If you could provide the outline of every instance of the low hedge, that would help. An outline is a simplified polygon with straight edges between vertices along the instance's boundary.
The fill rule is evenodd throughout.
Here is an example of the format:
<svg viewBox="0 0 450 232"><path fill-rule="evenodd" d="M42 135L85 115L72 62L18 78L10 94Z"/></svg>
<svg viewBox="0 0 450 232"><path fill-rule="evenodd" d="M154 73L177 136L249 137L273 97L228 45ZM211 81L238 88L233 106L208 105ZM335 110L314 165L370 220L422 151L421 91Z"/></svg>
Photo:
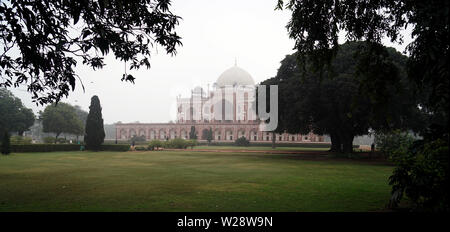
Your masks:
<svg viewBox="0 0 450 232"><path fill-rule="evenodd" d="M16 152L14 153L21 152L42 152L63 151L79 151L80 149L80 145L76 144L24 144L20 145L11 145L11 152Z"/></svg>
<svg viewBox="0 0 450 232"><path fill-rule="evenodd" d="M147 151L148 150L147 147L140 146L136 146L135 149L137 151Z"/></svg>
<svg viewBox="0 0 450 232"><path fill-rule="evenodd" d="M22 145L11 145L11 152L17 153L22 152L42 152L65 151L80 151L82 145L76 144L26 144ZM103 151L128 151L130 147L129 145L117 145L105 144L107 145L102 145L100 150Z"/></svg>
<svg viewBox="0 0 450 232"><path fill-rule="evenodd" d="M331 144L329 143L286 143L284 142L280 143L276 142L275 146L280 147L294 147L315 148L330 148ZM249 146L262 147L271 147L273 143L269 142L254 142L250 141ZM234 142L230 141L231 142L213 142L209 145L214 146L236 146ZM199 142L199 145L207 145L209 143L201 141L203 142Z"/></svg>
<svg viewBox="0 0 450 232"><path fill-rule="evenodd" d="M120 145L127 145L131 146L131 144L132 142L128 140L117 140L117 144L116 143L116 141L114 140L112 140L108 139L110 140L105 140L103 144L106 145L115 145L119 144ZM147 145L149 141L135 141L135 145Z"/></svg>

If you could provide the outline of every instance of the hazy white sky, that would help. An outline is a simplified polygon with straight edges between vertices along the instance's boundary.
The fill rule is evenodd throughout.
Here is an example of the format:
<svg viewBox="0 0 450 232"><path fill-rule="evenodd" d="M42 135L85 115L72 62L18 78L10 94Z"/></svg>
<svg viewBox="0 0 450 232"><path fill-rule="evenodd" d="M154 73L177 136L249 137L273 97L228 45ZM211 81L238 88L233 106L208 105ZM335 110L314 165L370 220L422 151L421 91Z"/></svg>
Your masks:
<svg viewBox="0 0 450 232"><path fill-rule="evenodd" d="M274 11L277 0L174 0L172 4L174 13L182 18L176 32L181 35L183 46L177 48L178 52L176 56L166 55L164 50L160 47L154 50L151 60L151 69L143 68L138 71L134 70L130 72L136 77L135 84L120 81L124 68L124 63L116 61L113 56L108 56L105 60L106 66L101 70L94 71L81 65L76 69L85 87L84 93L79 82L75 91L70 93L69 97L61 101L81 106L87 112L92 95L98 95L101 102L103 116L105 123L124 122L166 122L174 119L176 96L180 94L185 97L190 96L190 90L196 86L203 86L206 90L208 84L212 85L223 71L233 66L236 58L238 66L248 71L257 83L271 77L275 76L281 60L288 54L293 52L294 41L289 39L285 27L290 17L290 11ZM16 96L20 97L25 105L33 109L35 113L44 108L36 105L31 100L31 96L23 88L18 89L11 89ZM396 46L401 51L405 46Z"/></svg>

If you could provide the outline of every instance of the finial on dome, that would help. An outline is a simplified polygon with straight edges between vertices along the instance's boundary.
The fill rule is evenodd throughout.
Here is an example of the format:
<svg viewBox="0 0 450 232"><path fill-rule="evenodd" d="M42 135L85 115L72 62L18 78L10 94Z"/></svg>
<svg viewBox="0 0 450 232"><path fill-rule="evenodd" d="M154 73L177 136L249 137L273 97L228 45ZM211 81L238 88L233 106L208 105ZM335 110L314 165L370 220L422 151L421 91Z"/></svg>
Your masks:
<svg viewBox="0 0 450 232"><path fill-rule="evenodd" d="M235 66L237 66L237 58L235 56Z"/></svg>

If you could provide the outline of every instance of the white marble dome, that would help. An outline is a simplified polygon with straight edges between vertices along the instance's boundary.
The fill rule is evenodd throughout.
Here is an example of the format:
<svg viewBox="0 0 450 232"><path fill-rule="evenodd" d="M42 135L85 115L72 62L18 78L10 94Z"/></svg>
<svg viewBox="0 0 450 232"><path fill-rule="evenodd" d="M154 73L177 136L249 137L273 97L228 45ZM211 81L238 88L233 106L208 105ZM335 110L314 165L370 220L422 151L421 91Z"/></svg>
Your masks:
<svg viewBox="0 0 450 232"><path fill-rule="evenodd" d="M248 72L241 68L236 65L224 71L219 77L215 83L217 87L224 87L228 85L232 86L239 85L255 85L254 81L250 74Z"/></svg>

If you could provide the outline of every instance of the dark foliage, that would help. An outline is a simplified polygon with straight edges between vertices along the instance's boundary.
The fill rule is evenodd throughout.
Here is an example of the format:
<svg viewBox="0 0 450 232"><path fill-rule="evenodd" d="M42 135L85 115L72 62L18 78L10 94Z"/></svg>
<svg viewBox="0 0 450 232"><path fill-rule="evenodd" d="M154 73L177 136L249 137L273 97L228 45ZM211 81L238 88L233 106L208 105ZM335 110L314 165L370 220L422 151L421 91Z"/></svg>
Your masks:
<svg viewBox="0 0 450 232"><path fill-rule="evenodd" d="M389 184L393 186L390 204L391 207L396 207L405 194L414 204L414 210L448 211L450 208L450 198L448 189L449 183L449 155L448 142L439 139L428 142L421 140L417 141L410 146L407 151L397 151L392 153L392 159L397 166L393 174L389 179Z"/></svg>
<svg viewBox="0 0 450 232"><path fill-rule="evenodd" d="M391 159L394 157L399 157L406 153L409 148L415 140L413 136L410 133L399 130L392 130L394 131L384 132L385 133L376 132L374 136L375 136L374 141L376 144L377 149L379 153L386 158Z"/></svg>
<svg viewBox="0 0 450 232"><path fill-rule="evenodd" d="M449 123L449 95L450 65L449 54L450 44L449 21L450 3L445 0L416 1L400 0L365 1L356 2L349 0L340 1L332 0L318 2L313 0L298 1L294 0L279 0L277 8L281 9L286 8L292 12L292 17L287 26L291 38L295 39L299 56L304 68L307 56L309 58L314 69L320 71L325 72L338 52L338 33L346 31L346 38L351 41L362 40L369 42L369 49L356 56L359 64L357 69L368 74L361 87L365 89L370 97L378 101L381 105L387 101L384 95L388 82L382 76L390 69L378 68L372 65L377 64L377 60L367 58L382 55L378 45L385 36L393 42L403 43L402 31L408 26L412 28L413 41L406 47L410 55L406 70L408 78L414 82L417 88L411 89L418 97L423 111L427 114L427 118L421 123L426 126L421 132L424 136L435 139L442 138L448 141Z"/></svg>
<svg viewBox="0 0 450 232"><path fill-rule="evenodd" d="M313 70L309 61L304 71L298 63L296 54L289 55L282 61L276 77L266 80L261 84L272 85L278 85L279 91L279 120L276 132L280 133L285 132L306 134L312 131L318 134L329 134L332 144L331 151L351 153L353 140L355 136L367 134L370 129L378 129L409 128L417 126L412 119L418 115L414 99L409 88L404 69L406 58L391 48L383 48L383 57L373 58L381 63L373 66L385 70L379 76L383 76L382 80L378 77L367 77L368 73L359 71L356 57L359 51L364 51L369 48L365 42L348 42L340 47L335 59L331 62L330 69L321 75ZM371 97L364 85L366 78L372 78L374 82L383 82L384 87L383 94L383 102Z"/></svg>
<svg viewBox="0 0 450 232"><path fill-rule="evenodd" d="M202 132L201 138L202 140L206 140L208 135L209 130L207 129L203 129Z"/></svg>
<svg viewBox="0 0 450 232"><path fill-rule="evenodd" d="M63 151L80 151L80 146L82 145L72 144L28 144L24 145L12 145L11 147L13 152L44 152Z"/></svg>
<svg viewBox="0 0 450 232"><path fill-rule="evenodd" d="M292 17L287 26L291 38L295 39L299 57L310 59L313 69L322 73L326 72L339 49L338 40L338 34L343 31L347 32L345 37L351 41L362 40L369 42L369 49L365 52L361 52L355 57L358 61L358 71L367 73L365 81L361 83L361 89L365 89L368 95L382 106L389 101L384 94L390 80L383 78L383 73L393 73L392 69L377 68L378 60L367 58L381 55L378 45L385 36L393 42L402 43L402 31L409 26L412 30L413 40L406 49L409 54L406 71L408 79L417 85L409 91L415 95L415 99L420 106L422 115L416 117L422 126L420 132L424 139L423 148L418 149L417 153L412 151L405 154L405 159L414 161L399 163L391 178L393 186L393 198L398 199L406 192L415 203L429 209L436 209L436 205L444 206L448 212L448 198L433 194L426 194L427 191L435 191L434 181L438 181L440 187L444 183L448 185L448 175L444 175L444 179L428 179L427 172L418 171L414 168L421 163L417 158L420 150L428 152L427 159L427 164L432 166L436 163L442 163L442 159L430 154L435 154L434 149L426 148L425 144L435 144L444 142L448 147L449 141L449 98L450 62L449 55L450 43L449 22L450 2L445 0L412 1L406 0L356 1L349 0L339 1L335 0L321 1L306 0L302 1L292 0L278 0L278 9L286 8L292 11ZM414 170L415 180L425 181L419 186L408 175L404 175L406 171ZM302 67L306 67L306 59L299 59L303 63ZM437 203L426 204L422 201ZM431 184L424 184L429 180ZM448 151L446 155L448 161Z"/></svg>
<svg viewBox="0 0 450 232"><path fill-rule="evenodd" d="M11 151L14 152L43 152L64 151L80 151L80 149L82 145L72 144L27 144L23 145L11 145ZM115 145L117 144L110 144L106 145L101 145L99 150L104 151L128 151L130 147L129 145L123 144Z"/></svg>
<svg viewBox="0 0 450 232"><path fill-rule="evenodd" d="M174 31L180 18L170 12L170 0L138 0L134 1L116 0L107 1L99 0L34 1L16 0L11 0L0 5L0 32L3 51L0 55L0 75L2 79L0 86L15 87L26 83L33 99L39 104L57 102L70 91L75 89L77 79L81 81L80 77L74 71L78 59L95 70L104 67L104 58L111 50L116 59L126 62L130 70L142 67L150 68L151 48L156 45L160 45L170 54L176 54L176 46L181 45L180 38ZM134 82L135 77L125 70L121 80Z"/></svg>
<svg viewBox="0 0 450 232"><path fill-rule="evenodd" d="M208 143L209 145L213 139L213 132L211 126L210 129L208 131L206 139Z"/></svg>
<svg viewBox="0 0 450 232"><path fill-rule="evenodd" d="M87 149L94 150L99 150L101 145L104 141L105 133L103 124L102 111L99 98L96 96L91 97L91 103L89 109L89 113L86 121L84 141Z"/></svg>
<svg viewBox="0 0 450 232"><path fill-rule="evenodd" d="M235 145L238 146L249 146L250 144L250 143L245 137L241 137L235 140Z"/></svg>
<svg viewBox="0 0 450 232"><path fill-rule="evenodd" d="M197 132L195 128L195 126L191 126L191 129L189 133L189 137L192 141L193 139L196 140L197 138Z"/></svg>
<svg viewBox="0 0 450 232"><path fill-rule="evenodd" d="M24 106L21 100L13 95L10 91L0 87L0 131L5 130L9 132L18 132L19 135L22 135L24 131L26 131L33 125L35 120L35 116L32 110ZM3 134L0 134L0 140L3 136Z"/></svg>
<svg viewBox="0 0 450 232"><path fill-rule="evenodd" d="M6 131L3 132L1 147L1 152L3 155L7 155L11 153L10 134Z"/></svg>
<svg viewBox="0 0 450 232"><path fill-rule="evenodd" d="M202 132L202 140L207 140L209 144L210 142L211 144L211 142L213 138L213 135L212 128L208 129L204 129Z"/></svg>
<svg viewBox="0 0 450 232"><path fill-rule="evenodd" d="M285 143L279 146L286 147L290 147L309 148L330 148L330 145L326 143ZM271 147L272 145L271 143L257 142L252 142L251 141L250 146L263 147ZM223 142L211 142L210 145L213 146L233 146L234 144L235 143ZM203 142L199 142L198 145L205 145L209 143ZM358 145L354 145L354 148L358 147Z"/></svg>

